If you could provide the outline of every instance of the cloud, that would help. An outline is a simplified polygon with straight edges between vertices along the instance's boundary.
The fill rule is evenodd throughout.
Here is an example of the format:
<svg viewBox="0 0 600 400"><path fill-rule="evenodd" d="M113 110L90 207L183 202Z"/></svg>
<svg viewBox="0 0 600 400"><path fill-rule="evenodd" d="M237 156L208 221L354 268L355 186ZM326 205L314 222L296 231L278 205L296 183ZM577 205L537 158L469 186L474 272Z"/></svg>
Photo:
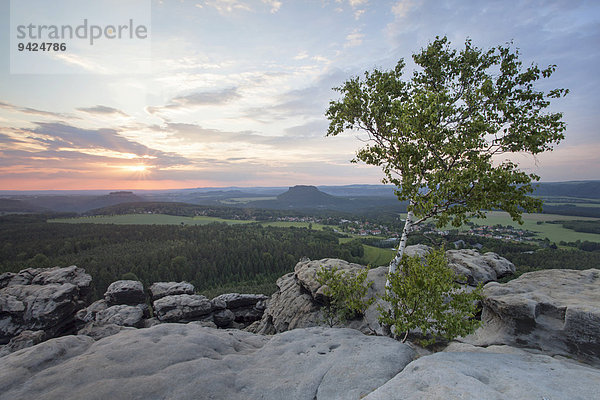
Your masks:
<svg viewBox="0 0 600 400"><path fill-rule="evenodd" d="M304 124L291 127L285 130L286 135L290 136L301 137L318 137L322 138L327 131L328 125L328 121L324 119L315 120Z"/></svg>
<svg viewBox="0 0 600 400"><path fill-rule="evenodd" d="M413 7L415 5L413 1L411 0L400 0L395 3L392 7L392 13L398 18L404 18Z"/></svg>
<svg viewBox="0 0 600 400"><path fill-rule="evenodd" d="M169 104L162 106L151 106L147 107L147 111L152 114L155 114L165 110L187 109L202 106L208 106L221 105L238 99L242 96L238 93L238 88L227 88L217 91L204 91L196 92L185 95L174 97Z"/></svg>
<svg viewBox="0 0 600 400"><path fill-rule="evenodd" d="M271 120L283 120L295 117L314 118L323 114L326 109L330 99L334 96L332 88L338 86L348 78L350 74L336 68L334 69L329 69L317 77L313 83L305 88L292 90L280 94L275 97L273 103L266 106L250 108L245 110L244 116L253 119L264 122Z"/></svg>
<svg viewBox="0 0 600 400"><path fill-rule="evenodd" d="M14 112L18 112L26 114L57 118L63 119L66 118L74 118L66 114L46 111L33 108L16 106L12 104L0 101L0 108L2 108Z"/></svg>
<svg viewBox="0 0 600 400"><path fill-rule="evenodd" d="M208 0L204 2L204 5L215 8L219 13L224 14L228 14L232 13L236 11L252 11L248 4L243 1L233 0ZM202 5L199 6L202 8ZM198 4L195 5L198 6Z"/></svg>
<svg viewBox="0 0 600 400"><path fill-rule="evenodd" d="M282 5L282 2L277 0L263 0L261 1L271 7L270 11L271 13L275 13L278 12Z"/></svg>
<svg viewBox="0 0 600 400"><path fill-rule="evenodd" d="M2 140L3 148L13 152L13 157L20 154L25 161L58 159L93 160L102 160L108 163L123 160L144 160L156 166L170 166L188 163L189 160L179 155L150 148L142 144L123 137L116 129L84 129L62 123L54 123L36 122L37 127L33 129L9 129L5 131ZM13 158L9 158L10 162L15 162Z"/></svg>
<svg viewBox="0 0 600 400"><path fill-rule="evenodd" d="M361 45L363 41L363 39L365 35L357 28L351 32L351 33L346 36L346 42L343 47L355 47Z"/></svg>
<svg viewBox="0 0 600 400"><path fill-rule="evenodd" d="M92 114L118 114L123 116L127 116L129 115L117 109L110 107L99 105L97 105L93 107L87 107L77 108L77 110Z"/></svg>

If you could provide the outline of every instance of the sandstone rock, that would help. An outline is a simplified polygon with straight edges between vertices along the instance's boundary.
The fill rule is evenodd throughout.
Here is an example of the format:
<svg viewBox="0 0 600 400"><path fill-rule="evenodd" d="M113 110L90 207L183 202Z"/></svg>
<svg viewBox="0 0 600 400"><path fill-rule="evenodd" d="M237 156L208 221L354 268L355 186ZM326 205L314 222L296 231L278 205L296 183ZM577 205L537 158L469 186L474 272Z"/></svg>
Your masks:
<svg viewBox="0 0 600 400"><path fill-rule="evenodd" d="M81 323L86 323L90 322L95 321L97 314L102 311L107 309L108 307L106 300L102 299L97 301L96 301L87 307L78 311L76 314L76 320Z"/></svg>
<svg viewBox="0 0 600 400"><path fill-rule="evenodd" d="M515 268L513 264L504 258L499 256L495 253L489 252L482 255L476 250L469 249L451 250L446 251L446 256L448 260L448 265L454 270L456 274L466 277L468 285L475 286L480 283L485 283L496 280L508 275L514 274Z"/></svg>
<svg viewBox="0 0 600 400"><path fill-rule="evenodd" d="M289 273L278 279L276 283L278 290L272 295L267 307L260 321L254 323L246 329L252 332L266 334L272 334L289 330L314 326L318 325L322 319L322 315L319 307L310 295L299 285L294 277L294 273Z"/></svg>
<svg viewBox="0 0 600 400"><path fill-rule="evenodd" d="M413 351L406 345L385 337L369 337L350 329L326 329L322 328L300 329L269 337L239 331L204 328L193 324L163 324L146 329L123 331L95 342L84 336L70 336L51 340L2 358L0 365L0 399L34 399L45 400L70 398L79 399L232 399L295 400L332 399L358 399L380 386L401 371L413 358Z"/></svg>
<svg viewBox="0 0 600 400"><path fill-rule="evenodd" d="M110 284L104 295L106 301L109 306L116 305L135 305L145 303L146 299L142 283L138 281L128 280L120 280Z"/></svg>
<svg viewBox="0 0 600 400"><path fill-rule="evenodd" d="M431 252L431 247L423 244L419 244L415 245L412 245L405 248L404 254L409 257L413 257L417 256L421 258L423 258Z"/></svg>
<svg viewBox="0 0 600 400"><path fill-rule="evenodd" d="M5 355L16 351L25 348L33 346L45 340L45 332L41 330L35 331L31 331L27 330L20 333L20 334L12 338L8 344L0 349L0 357Z"/></svg>
<svg viewBox="0 0 600 400"><path fill-rule="evenodd" d="M266 307L267 296L260 294L249 294L229 293L227 294L223 294L215 298L211 301L213 305L213 309L221 309L221 307L227 308L228 310L232 311L235 322L242 324L242 327L261 319L262 316ZM220 327L219 323L216 324Z"/></svg>
<svg viewBox="0 0 600 400"><path fill-rule="evenodd" d="M144 326L144 311L142 307L125 305L115 305L108 308L97 313L95 320L100 324L113 324L121 326L126 326L140 328Z"/></svg>
<svg viewBox="0 0 600 400"><path fill-rule="evenodd" d="M220 303L222 300L225 304L225 308L232 309L244 307L253 307L259 302L268 299L268 296L261 294L250 294L228 293L216 297L213 301Z"/></svg>
<svg viewBox="0 0 600 400"><path fill-rule="evenodd" d="M505 348L500 349L501 353L481 348L471 348L470 352L442 352L420 358L412 362L400 373L381 387L365 397L364 400L400 400L443 399L486 400L521 399L588 399L597 397L600 378L600 370L592 368L570 361L558 360L548 356L523 353Z"/></svg>
<svg viewBox="0 0 600 400"><path fill-rule="evenodd" d="M524 274L520 277L505 284L490 283L485 286L482 317L483 326L472 335L463 339L467 342L478 345L505 344L521 347L534 348L551 355L555 354L569 356L596 365L600 365L600 276L598 268L583 271L569 270L544 270Z"/></svg>
<svg viewBox="0 0 600 400"><path fill-rule="evenodd" d="M191 283L185 282L157 282L152 284L148 290L150 294L152 302L166 296L171 295L187 294L191 295L194 294L194 287Z"/></svg>
<svg viewBox="0 0 600 400"><path fill-rule="evenodd" d="M324 299L323 289L321 284L317 282L317 271L322 268L329 269L337 268L339 271L346 272L355 273L365 268L365 267L358 264L350 263L343 260L326 258L326 259L301 262L297 263L294 269L294 276L298 283L304 290L308 292L315 301L322 303Z"/></svg>
<svg viewBox="0 0 600 400"><path fill-rule="evenodd" d="M99 340L104 338L110 336L114 335L124 330L136 330L136 328L123 326L112 323L108 323L90 322L77 331L78 335L83 335L91 337L94 340Z"/></svg>
<svg viewBox="0 0 600 400"><path fill-rule="evenodd" d="M159 320L165 322L188 321L192 321L211 313L213 309L211 302L205 296L199 295L191 295L183 294L177 295L167 296L155 301L153 304L155 314Z"/></svg>
<svg viewBox="0 0 600 400"><path fill-rule="evenodd" d="M0 344L6 343L13 337L25 330L44 330L49 338L71 330L74 326L74 315L82 304L79 288L71 283L52 283L45 285L10 285L0 290L0 304L2 308L0 314Z"/></svg>
<svg viewBox="0 0 600 400"><path fill-rule="evenodd" d="M225 328L230 326L231 324L235 319L235 314L230 310L226 309L215 312L213 315L213 320L216 326L221 328Z"/></svg>
<svg viewBox="0 0 600 400"><path fill-rule="evenodd" d="M42 269L32 278L31 283L33 285L47 285L53 283L57 284L66 283L70 283L78 287L82 298L87 295L93 278L82 269L75 266L68 266L70 267L61 268L57 267Z"/></svg>
<svg viewBox="0 0 600 400"><path fill-rule="evenodd" d="M27 285L31 284L31 281L35 275L39 273L43 269L35 268L27 268L17 273L9 272L4 273L0 275L0 289L10 285Z"/></svg>
<svg viewBox="0 0 600 400"><path fill-rule="evenodd" d="M222 299L218 297L211 299L211 303L213 310L223 310L227 308L227 306L226 302Z"/></svg>
<svg viewBox="0 0 600 400"><path fill-rule="evenodd" d="M316 272L320 267L330 268L337 267L340 271L356 272L365 267L335 259L324 259L320 260L304 260L296 264L294 273L285 275L277 281L278 290L273 294L260 321L252 324L246 329L252 332L271 334L301 327L308 327L320 324L323 320L320 308L325 298L323 293L324 289L316 280ZM377 309L378 305L386 306L380 298L385 292L385 285L388 268L385 266L368 270L367 281L373 282L366 297L378 299L366 310L363 320L348 321L345 325L367 334L377 334L381 335L385 333L378 321L379 313ZM456 267L460 261L477 271L484 271L488 277L495 279L499 276L503 276L510 271L514 271L514 265L507 260L493 253L480 254L473 250L446 251ZM405 253L410 256L423 256L432 251L430 247L423 245L406 246ZM483 279L475 273L477 278L472 280L473 284ZM469 276L473 277L473 272L469 271Z"/></svg>

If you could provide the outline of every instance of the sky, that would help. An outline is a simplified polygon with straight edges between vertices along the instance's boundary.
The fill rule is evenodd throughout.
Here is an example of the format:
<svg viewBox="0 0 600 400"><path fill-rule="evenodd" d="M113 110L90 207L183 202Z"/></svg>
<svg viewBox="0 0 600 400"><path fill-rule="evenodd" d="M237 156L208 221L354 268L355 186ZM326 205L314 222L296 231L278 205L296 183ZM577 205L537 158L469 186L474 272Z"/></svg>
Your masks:
<svg viewBox="0 0 600 400"><path fill-rule="evenodd" d="M411 70L411 56L439 35L446 35L457 48L469 37L477 47L487 48L510 42L520 50L523 64L558 65L555 75L540 84L540 89L569 88L569 96L554 102L551 111L562 111L567 125L566 138L553 152L536 156L515 155L523 170L541 175L542 181L600 179L600 1L506 0L502 1L462 0L306 0L149 0L124 2L115 0L71 1L14 0L0 0L0 173L0 190L170 189L200 187L378 184L383 175L379 168L349 162L363 143L361 135L353 132L335 137L325 137L328 124L325 114L329 101L339 98L332 88L367 70L392 68L403 57ZM101 26L131 20L148 25L146 39L99 40L91 46L84 40L68 42L68 51L43 54L16 52L15 23L24 19L56 24L82 20L82 16Z"/></svg>

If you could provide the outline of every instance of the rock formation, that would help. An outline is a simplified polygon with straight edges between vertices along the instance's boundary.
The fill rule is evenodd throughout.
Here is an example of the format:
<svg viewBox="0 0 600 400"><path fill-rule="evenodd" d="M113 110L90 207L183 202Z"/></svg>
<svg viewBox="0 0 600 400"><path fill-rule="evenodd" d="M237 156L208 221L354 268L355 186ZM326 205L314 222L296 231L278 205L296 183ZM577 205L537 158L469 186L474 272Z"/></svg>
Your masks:
<svg viewBox="0 0 600 400"><path fill-rule="evenodd" d="M104 294L104 298L109 306L118 305L132 305L143 304L146 300L146 296L141 282L132 280L120 280L111 283Z"/></svg>
<svg viewBox="0 0 600 400"><path fill-rule="evenodd" d="M485 286L482 316L483 326L473 334L464 339L469 343L485 346L496 344L504 344L535 349L551 355L557 354L571 357L600 366L600 270L596 269L582 270L546 270L527 273L516 279L504 284L490 283Z"/></svg>
<svg viewBox="0 0 600 400"><path fill-rule="evenodd" d="M262 336L236 330L220 330L205 328L192 324L162 324L148 329L124 331L95 342L87 336L69 336L51 340L4 357L0 365L0 400L33 399L43 400L71 398L76 399L260 399L358 399L382 385L402 370L414 358L414 352L409 346L386 337L365 336L356 330L315 328L295 330L271 337Z"/></svg>
<svg viewBox="0 0 600 400"><path fill-rule="evenodd" d="M191 283L185 282L157 282L152 284L148 290L151 298L151 301L155 301L163 297L171 295L175 295L186 294L190 295L194 294L194 287Z"/></svg>
<svg viewBox="0 0 600 400"><path fill-rule="evenodd" d="M600 370L595 369L566 360L560 360L544 355L534 355L504 346L487 349L478 347L464 348L451 352L445 351L419 358L408 365L404 370L382 386L363 398L367 400L409 400L432 399L494 400L515 399L589 399L597 397L600 378Z"/></svg>
<svg viewBox="0 0 600 400"><path fill-rule="evenodd" d="M75 313L86 304L92 278L83 269L73 266L64 268L27 269L17 273L5 273L0 276L0 344L6 344L12 339L24 331L43 331L43 338L50 338L67 333L74 332Z"/></svg>
<svg viewBox="0 0 600 400"><path fill-rule="evenodd" d="M355 272L366 267L337 259L321 259L300 261L295 267L294 273L285 274L277 282L278 289L271 298L261 320L248 327L249 331L258 333L271 334L301 327L307 327L319 325L323 320L320 308L324 300L323 289L316 279L316 272L320 267L329 268L335 267L344 272ZM450 260L449 265L458 273L467 277L468 282L474 285L501 277L514 272L514 264L494 253L479 254L476 250L451 250L446 252ZM354 328L366 333L383 334L383 330L378 321L378 314L377 305L383 303L379 298L385 290L387 267L380 267L369 270L366 281L374 282L367 294L367 298L377 298L377 302L371 305L365 313L363 320L350 321L346 326ZM406 247L406 254L410 256L425 256L431 249L424 244Z"/></svg>

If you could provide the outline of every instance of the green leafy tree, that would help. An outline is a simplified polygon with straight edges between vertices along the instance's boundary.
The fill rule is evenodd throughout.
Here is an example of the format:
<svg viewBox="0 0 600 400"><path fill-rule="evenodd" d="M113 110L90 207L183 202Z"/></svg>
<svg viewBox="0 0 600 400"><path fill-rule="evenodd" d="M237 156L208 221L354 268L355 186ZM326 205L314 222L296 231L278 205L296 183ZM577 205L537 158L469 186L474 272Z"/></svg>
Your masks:
<svg viewBox="0 0 600 400"><path fill-rule="evenodd" d="M322 308L324 315L325 322L331 327L338 323L342 323L348 320L363 316L367 308L374 302L375 298L365 299L368 289L372 284L372 282L365 283L366 281L368 270L364 269L357 273L339 271L336 266L330 269L322 267L317 272L317 282L324 286L325 303Z"/></svg>
<svg viewBox="0 0 600 400"><path fill-rule="evenodd" d="M355 76L336 89L343 98L331 102L326 114L330 122L327 135L337 135L350 130L365 131L368 135L367 144L357 152L355 160L382 167L385 177L382 182L395 184L398 200L409 201L408 213L396 254L389 267L390 272L394 272L402 259L408 233L421 223L432 217L440 228L450 222L457 227L473 216L486 217L483 210L498 209L508 212L513 220L521 222L521 213L540 210L542 201L528 196L534 189L531 181L539 180L538 176L524 172L507 156L514 153L535 155L550 150L564 138L565 124L560 113L547 111L551 101L567 94L569 90L557 89L544 92L534 87L538 80L550 77L557 66L551 65L542 70L536 65L523 68L518 52L507 45L484 50L473 46L470 39L460 51L451 48L447 38L438 38L412 57L418 69L408 79L403 76L405 64L401 59L393 70L365 72L364 79Z"/></svg>
<svg viewBox="0 0 600 400"><path fill-rule="evenodd" d="M463 336L472 332L479 326L480 321L474 319L477 309L477 302L482 299L482 290L481 286L470 292L461 289L453 270L449 268L443 250L435 250L426 256L424 261L417 257L410 257L404 256L402 260L402 269L388 275L390 284L388 290L381 298L390 304L389 309L379 305L380 315L379 319L382 324L392 327L392 332L398 336L403 336L402 342L406 340L410 331L418 328L425 338L420 340L422 345L433 344L439 336L449 341L458 336Z"/></svg>

